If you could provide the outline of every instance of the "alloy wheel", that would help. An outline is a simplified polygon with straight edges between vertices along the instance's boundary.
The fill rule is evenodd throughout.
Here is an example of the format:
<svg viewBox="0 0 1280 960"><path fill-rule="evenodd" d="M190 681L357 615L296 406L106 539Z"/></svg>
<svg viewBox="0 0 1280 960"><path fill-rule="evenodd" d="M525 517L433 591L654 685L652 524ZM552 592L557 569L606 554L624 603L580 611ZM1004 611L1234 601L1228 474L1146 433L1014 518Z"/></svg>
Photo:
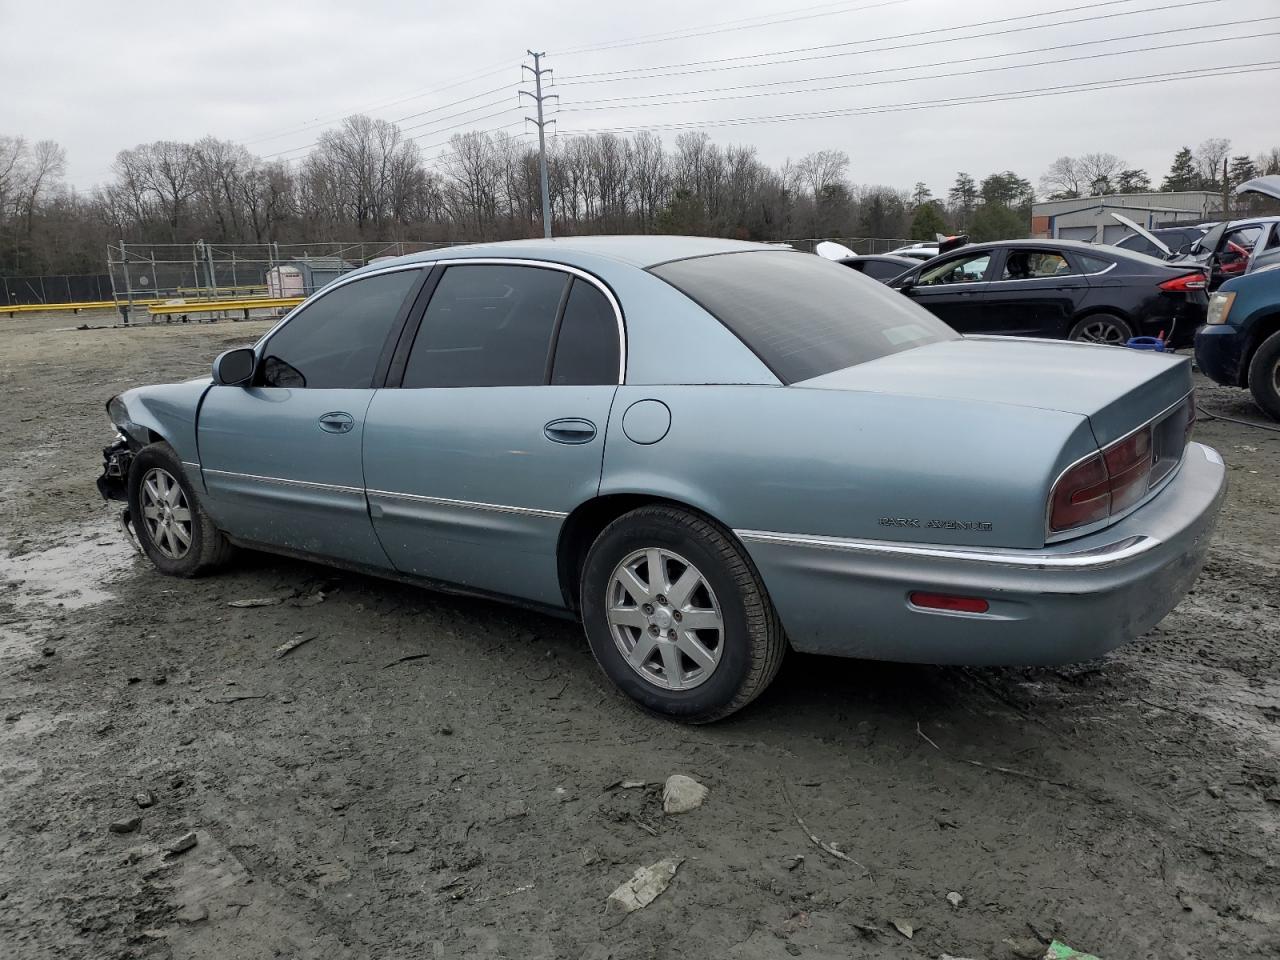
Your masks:
<svg viewBox="0 0 1280 960"><path fill-rule="evenodd" d="M151 542L161 554L168 558L177 560L184 558L190 549L192 536L192 519L190 506L180 484L169 471L159 468L152 468L143 476L140 494L143 517Z"/></svg>
<svg viewBox="0 0 1280 960"><path fill-rule="evenodd" d="M1123 345L1126 341L1124 332L1113 322L1106 320L1089 321L1080 332L1078 339L1082 341L1110 345Z"/></svg>
<svg viewBox="0 0 1280 960"><path fill-rule="evenodd" d="M616 566L609 581L606 609L612 638L629 666L647 682L661 689L679 691L693 689L709 680L720 662L724 646L724 623L720 606L708 580L689 560L665 548L650 547L631 553Z"/></svg>

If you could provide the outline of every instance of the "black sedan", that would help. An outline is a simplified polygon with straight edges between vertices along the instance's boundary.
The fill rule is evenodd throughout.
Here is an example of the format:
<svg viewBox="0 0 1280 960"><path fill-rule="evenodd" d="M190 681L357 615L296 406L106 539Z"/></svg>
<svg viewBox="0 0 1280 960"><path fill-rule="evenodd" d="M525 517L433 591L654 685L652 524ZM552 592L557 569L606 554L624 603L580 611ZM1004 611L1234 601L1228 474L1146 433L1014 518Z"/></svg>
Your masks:
<svg viewBox="0 0 1280 960"><path fill-rule="evenodd" d="M1019 240L977 244L934 258L889 283L962 333L1032 336L1122 345L1133 336L1162 336L1173 347L1191 345L1196 328L1204 322L1207 307L1206 272L1198 266L1170 263L1114 247L1061 240Z"/></svg>
<svg viewBox="0 0 1280 960"><path fill-rule="evenodd" d="M841 258L838 262L865 274L873 279L886 283L919 265L921 261L915 258L891 254L879 254L877 255L864 255Z"/></svg>

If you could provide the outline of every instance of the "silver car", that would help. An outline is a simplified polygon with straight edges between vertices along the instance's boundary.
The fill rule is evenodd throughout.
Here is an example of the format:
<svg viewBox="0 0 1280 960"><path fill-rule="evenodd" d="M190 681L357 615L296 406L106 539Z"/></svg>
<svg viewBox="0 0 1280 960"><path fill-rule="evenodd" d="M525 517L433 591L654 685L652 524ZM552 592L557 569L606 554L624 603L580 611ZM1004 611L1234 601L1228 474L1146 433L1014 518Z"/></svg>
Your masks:
<svg viewBox="0 0 1280 960"><path fill-rule="evenodd" d="M952 664L1050 664L1094 657L1147 630L1180 600L1200 570L1224 490L1224 464L1213 449L1188 441L1195 413L1187 358L1081 344L959 335L898 293L839 264L776 246L682 237L591 237L459 247L376 264L336 280L293 311L253 347L228 351L215 360L212 378L130 390L107 403L120 437L106 450L101 492L121 501L142 549L162 573L192 577L226 562L236 545L293 555L454 591L498 597L581 619L596 660L615 684L647 709L695 723L716 720L744 707L773 680L787 648L841 656Z"/></svg>

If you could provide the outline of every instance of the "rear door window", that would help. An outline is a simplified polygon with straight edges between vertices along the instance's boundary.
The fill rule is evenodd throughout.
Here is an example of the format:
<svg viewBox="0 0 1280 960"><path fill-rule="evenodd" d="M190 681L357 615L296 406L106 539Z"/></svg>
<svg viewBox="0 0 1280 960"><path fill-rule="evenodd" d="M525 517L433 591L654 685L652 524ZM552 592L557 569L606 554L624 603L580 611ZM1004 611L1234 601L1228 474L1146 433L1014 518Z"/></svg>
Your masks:
<svg viewBox="0 0 1280 960"><path fill-rule="evenodd" d="M524 266L477 264L449 266L439 281L426 310L407 360L402 386L406 388L441 387L516 386L543 384L546 378L548 358L559 307L571 277L561 270Z"/></svg>
<svg viewBox="0 0 1280 960"><path fill-rule="evenodd" d="M959 338L954 330L895 290L832 261L804 253L781 251L753 251L692 258L653 266L649 271L672 285L713 315L755 352L783 383L792 383L926 344Z"/></svg>
<svg viewBox="0 0 1280 960"><path fill-rule="evenodd" d="M302 308L268 340L263 351L262 378L263 386L293 388L370 388L383 347L408 294L421 277L422 269L407 269L351 281L324 294Z"/></svg>
<svg viewBox="0 0 1280 960"><path fill-rule="evenodd" d="M1080 264L1082 271L1086 274L1090 274L1099 273L1106 270L1111 266L1113 262L1104 258L1086 254L1080 254L1078 253L1074 255Z"/></svg>
<svg viewBox="0 0 1280 960"><path fill-rule="evenodd" d="M620 344L617 317L611 304L603 292L590 282L575 277L556 337L555 353L550 382L554 385L592 385L615 384L619 382Z"/></svg>
<svg viewBox="0 0 1280 960"><path fill-rule="evenodd" d="M1055 251L1026 248L1008 249L999 280L1020 280L1043 279L1069 275L1076 273L1062 253Z"/></svg>

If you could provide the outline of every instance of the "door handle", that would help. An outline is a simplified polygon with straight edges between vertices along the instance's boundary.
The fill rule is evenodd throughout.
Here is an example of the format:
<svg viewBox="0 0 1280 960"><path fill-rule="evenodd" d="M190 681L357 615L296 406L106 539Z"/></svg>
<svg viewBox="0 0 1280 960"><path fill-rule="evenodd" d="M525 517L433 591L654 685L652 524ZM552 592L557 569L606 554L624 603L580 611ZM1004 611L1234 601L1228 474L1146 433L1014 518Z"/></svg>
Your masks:
<svg viewBox="0 0 1280 960"><path fill-rule="evenodd" d="M350 432L354 426L354 419L351 414L338 411L322 414L318 421L320 428L324 431L332 433L343 433Z"/></svg>
<svg viewBox="0 0 1280 960"><path fill-rule="evenodd" d="M547 423L544 427L544 434L550 441L567 444L582 444L590 442L596 435L596 426L591 421L577 418L561 418Z"/></svg>

